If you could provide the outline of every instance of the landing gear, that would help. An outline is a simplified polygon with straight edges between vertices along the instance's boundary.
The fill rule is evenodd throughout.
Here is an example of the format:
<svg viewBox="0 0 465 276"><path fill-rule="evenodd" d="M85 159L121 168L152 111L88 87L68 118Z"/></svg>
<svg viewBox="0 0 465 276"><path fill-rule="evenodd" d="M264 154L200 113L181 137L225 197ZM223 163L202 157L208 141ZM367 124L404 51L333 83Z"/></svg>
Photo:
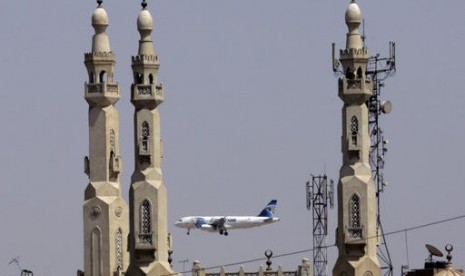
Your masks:
<svg viewBox="0 0 465 276"><path fill-rule="evenodd" d="M187 233L187 235L190 235L190 228L188 228Z"/></svg>
<svg viewBox="0 0 465 276"><path fill-rule="evenodd" d="M219 231L220 235L228 236L228 234L227 230L221 230Z"/></svg>

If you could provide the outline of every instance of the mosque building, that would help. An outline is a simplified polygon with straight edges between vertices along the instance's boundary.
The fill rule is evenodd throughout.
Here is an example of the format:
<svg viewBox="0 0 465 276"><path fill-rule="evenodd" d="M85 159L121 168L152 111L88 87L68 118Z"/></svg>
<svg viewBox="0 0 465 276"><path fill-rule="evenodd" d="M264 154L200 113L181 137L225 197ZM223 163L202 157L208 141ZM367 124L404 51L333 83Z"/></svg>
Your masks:
<svg viewBox="0 0 465 276"><path fill-rule="evenodd" d="M89 132L89 153L84 160L85 172L90 179L84 194L83 212L84 270L78 272L78 276L156 276L177 274L172 268L169 259L171 251L171 237L168 233L167 202L167 193L161 169L162 147L159 106L164 100L164 91L157 77L160 64L154 49L151 33L153 29L153 19L144 0L136 22L140 37L137 55L132 57L133 83L131 87L131 101L134 106L134 155L135 169L132 175L128 205L122 198L120 184L120 173L122 169L119 142L119 115L115 104L120 98L120 86L113 78L115 67L115 56L110 46L110 40L106 32L109 20L101 0L97 0L97 8L92 15L92 25L94 29L91 52L84 54L84 61L88 74L88 80L85 84L85 99L89 106L88 116ZM378 235L376 193L369 161L370 142L367 101L373 94L373 83L367 72L369 56L360 32L362 16L359 6L352 0L349 4L344 18L348 28L345 49L341 50L339 60L344 72L338 82L338 94L343 102L342 113L342 163L337 191L338 213L336 237L338 256L332 272L334 276L381 276L381 269L377 255ZM312 276L309 260L305 258L296 270L285 273L281 268L273 272L268 264L268 270L261 268L256 273L240 271L233 275L277 275ZM412 270L406 275L464 275L462 271L451 268L451 247L448 247L448 262L440 266L433 265L421 270ZM194 276L216 276L230 275L223 270L219 273L206 273L197 260L191 269Z"/></svg>
<svg viewBox="0 0 465 276"><path fill-rule="evenodd" d="M170 238L167 232L167 196L162 176L161 165L162 148L160 133L160 118L158 107L163 101L163 90L157 79L159 65L158 58L155 54L151 34L153 27L153 20L144 0L137 21L137 25L140 36L138 54L132 58L134 82L132 86L131 100L135 108L134 144L135 148L135 170L132 176L129 210L121 195L119 176L122 166L122 161L119 155L119 127L118 112L114 105L120 98L119 84L113 81L115 56L111 49L108 35L105 32L108 25L108 16L102 5L103 0L97 0L98 5L92 16L92 24L95 30L92 42L92 51L85 54L85 63L88 73L89 79L85 86L85 98L89 105L89 156L85 158L85 170L90 182L85 191L85 201L83 206L84 224L84 271L78 274L89 276L118 275L138 276L147 275L165 275L174 274L167 259L170 248Z"/></svg>

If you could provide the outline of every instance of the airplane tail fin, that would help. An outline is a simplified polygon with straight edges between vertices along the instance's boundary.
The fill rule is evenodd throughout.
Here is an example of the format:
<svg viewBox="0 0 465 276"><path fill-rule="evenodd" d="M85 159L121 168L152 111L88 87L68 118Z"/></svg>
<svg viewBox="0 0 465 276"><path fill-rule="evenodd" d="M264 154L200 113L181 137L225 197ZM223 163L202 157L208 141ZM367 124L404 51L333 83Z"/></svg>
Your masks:
<svg viewBox="0 0 465 276"><path fill-rule="evenodd" d="M267 205L260 213L258 216L261 217L267 217L272 218L277 204L277 200L276 199L272 199Z"/></svg>

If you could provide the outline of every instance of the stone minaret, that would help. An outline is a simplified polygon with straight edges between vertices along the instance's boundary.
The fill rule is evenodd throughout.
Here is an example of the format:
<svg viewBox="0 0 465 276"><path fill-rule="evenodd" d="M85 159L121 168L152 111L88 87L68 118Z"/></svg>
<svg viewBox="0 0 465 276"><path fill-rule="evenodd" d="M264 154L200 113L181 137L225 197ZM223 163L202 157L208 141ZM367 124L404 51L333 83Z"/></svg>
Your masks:
<svg viewBox="0 0 465 276"><path fill-rule="evenodd" d="M368 110L365 103L373 93L373 83L366 75L368 56L368 50L364 47L359 29L362 19L360 9L353 0L349 5L345 14L345 20L348 27L346 49L340 51L340 61L342 65L344 76L338 80L339 96L344 103L342 110L342 144L343 164L340 170L340 179L338 185L338 225L336 241L339 253L333 272L333 276L380 276L380 269L377 257L377 241L376 202L375 187L373 183L369 161L370 138L368 127Z"/></svg>
<svg viewBox="0 0 465 276"><path fill-rule="evenodd" d="M167 193L163 181L161 168L162 146L160 131L160 118L158 107L163 101L163 92L161 84L157 83L157 77L159 66L158 58L155 54L151 34L153 27L153 20L144 0L137 21L137 25L140 35L138 55L132 57L132 66L134 81L131 90L131 101L135 107L134 123L135 129L135 170L132 176L132 182L130 190L130 237L129 246L131 258L126 276L159 275L166 275L172 273L168 259L169 242L167 228Z"/></svg>
<svg viewBox="0 0 465 276"><path fill-rule="evenodd" d="M92 25L96 31L92 41L92 51L85 54L85 65L88 72L89 80L85 85L85 98L89 105L89 156L85 158L85 171L90 181L85 191L85 201L83 205L84 229L84 270L85 276L114 276L118 270L123 271L127 268L128 260L127 249L128 221L128 208L121 196L119 180L119 174L121 170L121 159L119 155L119 129L118 112L114 105L120 98L119 84L113 82L113 74L115 62L114 54L111 50L108 37L105 32L108 25L108 17L99 0L98 5L92 16Z"/></svg>

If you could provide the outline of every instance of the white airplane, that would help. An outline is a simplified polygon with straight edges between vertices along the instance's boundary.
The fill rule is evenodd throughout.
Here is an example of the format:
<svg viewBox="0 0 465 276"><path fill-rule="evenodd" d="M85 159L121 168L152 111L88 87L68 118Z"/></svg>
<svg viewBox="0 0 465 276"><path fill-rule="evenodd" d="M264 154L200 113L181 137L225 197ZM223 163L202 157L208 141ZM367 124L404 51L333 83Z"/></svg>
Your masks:
<svg viewBox="0 0 465 276"><path fill-rule="evenodd" d="M228 229L238 229L256 227L273 223L279 221L279 218L273 216L277 204L277 200L273 199L267 205L260 213L258 216L193 216L183 217L175 222L175 226L181 228L187 228L187 234L190 235L190 229L199 229L211 232L218 232L222 235L228 236Z"/></svg>

